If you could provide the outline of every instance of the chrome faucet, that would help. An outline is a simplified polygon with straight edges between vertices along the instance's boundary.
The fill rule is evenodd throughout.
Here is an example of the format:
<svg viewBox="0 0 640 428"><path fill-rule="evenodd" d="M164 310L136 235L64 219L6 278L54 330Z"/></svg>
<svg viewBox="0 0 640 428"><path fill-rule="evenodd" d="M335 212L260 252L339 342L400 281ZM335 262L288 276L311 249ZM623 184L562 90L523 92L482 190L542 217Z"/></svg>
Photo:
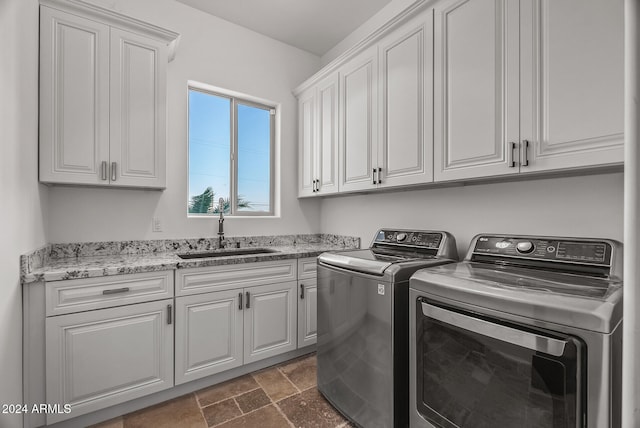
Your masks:
<svg viewBox="0 0 640 428"><path fill-rule="evenodd" d="M223 212L224 210L224 198L220 198L219 201L219 222L218 233L217 233L219 237L219 248L224 248L224 232L223 228L224 216Z"/></svg>

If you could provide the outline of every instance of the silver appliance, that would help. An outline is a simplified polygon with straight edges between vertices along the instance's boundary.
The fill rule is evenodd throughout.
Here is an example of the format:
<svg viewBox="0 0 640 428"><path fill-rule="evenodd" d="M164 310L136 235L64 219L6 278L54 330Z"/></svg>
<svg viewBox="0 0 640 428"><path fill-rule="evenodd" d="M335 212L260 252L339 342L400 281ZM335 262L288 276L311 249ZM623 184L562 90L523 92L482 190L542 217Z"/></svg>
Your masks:
<svg viewBox="0 0 640 428"><path fill-rule="evenodd" d="M318 307L317 373L319 390L343 415L360 427L406 427L408 423L408 319L408 280L417 269L453 262L458 257L454 238L446 232L412 230L384 229L377 232L369 249L320 254L318 260L317 281Z"/></svg>
<svg viewBox="0 0 640 428"><path fill-rule="evenodd" d="M417 271L410 280L410 426L415 428L434 427L456 428L461 427L580 427L603 428L620 426L622 303L622 245L612 240L504 235L477 235L472 242L463 262Z"/></svg>

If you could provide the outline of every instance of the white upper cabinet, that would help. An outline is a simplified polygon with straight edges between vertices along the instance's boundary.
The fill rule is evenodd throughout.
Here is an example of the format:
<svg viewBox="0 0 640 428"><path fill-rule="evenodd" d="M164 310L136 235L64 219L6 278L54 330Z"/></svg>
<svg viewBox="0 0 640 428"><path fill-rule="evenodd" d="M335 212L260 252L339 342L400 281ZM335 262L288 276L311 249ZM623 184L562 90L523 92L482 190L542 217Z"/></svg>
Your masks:
<svg viewBox="0 0 640 428"><path fill-rule="evenodd" d="M340 191L358 190L426 183L433 181L432 157L433 153L433 96L432 92L433 70L433 9L421 13L388 34L375 45L348 62L340 70L340 168Z"/></svg>
<svg viewBox="0 0 640 428"><path fill-rule="evenodd" d="M40 182L154 188L164 188L166 184L166 67L170 55L169 51L178 34L136 21L108 10L92 6L86 9L79 3L60 0L48 0L40 9Z"/></svg>
<svg viewBox="0 0 640 428"><path fill-rule="evenodd" d="M315 130L316 126L317 118L315 113L316 109L316 88L312 87L302 94L298 96L298 106L299 166L299 196L309 196L315 194L316 190L316 157L317 139Z"/></svg>
<svg viewBox="0 0 640 428"><path fill-rule="evenodd" d="M562 170L623 162L623 1L604 2L600 0L569 0L565 1L527 0L512 2L504 0L444 0L435 5L435 85L436 91L434 164L436 181L464 179L548 170Z"/></svg>
<svg viewBox="0 0 640 428"><path fill-rule="evenodd" d="M512 149L518 140L518 84L518 2L503 0L444 0L435 5L435 113L434 174L437 181L517 173L516 151Z"/></svg>
<svg viewBox="0 0 640 428"><path fill-rule="evenodd" d="M520 132L522 148L521 172L529 171L576 168L595 165L619 163L623 162L624 94L624 0L565 0L561 1L539 0L521 1L521 64L521 128ZM525 152L525 140L529 147Z"/></svg>
<svg viewBox="0 0 640 428"><path fill-rule="evenodd" d="M300 173L299 186L299 196L323 195L338 192L338 167L337 163L338 145L338 75L335 73L324 79L315 86L305 91L298 97L299 119L299 169Z"/></svg>
<svg viewBox="0 0 640 428"><path fill-rule="evenodd" d="M339 187L341 191L347 191L368 189L374 187L377 183L377 142L378 120L377 110L378 102L378 57L377 47L375 46L366 50L343 66L340 70L340 99L339 108L340 114L339 131Z"/></svg>
<svg viewBox="0 0 640 428"><path fill-rule="evenodd" d="M114 184L125 186L166 187L166 88L167 46L137 34L113 28L111 32L111 72L110 159L116 166L111 178Z"/></svg>
<svg viewBox="0 0 640 428"><path fill-rule="evenodd" d="M103 181L101 177L102 162L109 162L109 50L110 38L108 26L77 16L41 6L40 30L40 181L99 184Z"/></svg>
<svg viewBox="0 0 640 428"><path fill-rule="evenodd" d="M433 45L433 10L428 10L384 38L379 44L380 72L380 108L377 181L380 187L406 185L431 182L433 178Z"/></svg>

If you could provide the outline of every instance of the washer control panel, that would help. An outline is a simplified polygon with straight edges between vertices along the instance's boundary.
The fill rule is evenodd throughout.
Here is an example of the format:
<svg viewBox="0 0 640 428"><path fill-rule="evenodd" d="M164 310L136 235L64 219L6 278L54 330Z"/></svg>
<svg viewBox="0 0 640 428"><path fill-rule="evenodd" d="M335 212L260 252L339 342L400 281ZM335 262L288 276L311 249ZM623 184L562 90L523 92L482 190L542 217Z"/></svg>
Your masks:
<svg viewBox="0 0 640 428"><path fill-rule="evenodd" d="M612 248L608 242L592 240L579 240L547 239L528 237L498 236L489 235L477 237L473 253L508 258L519 258L546 261L575 262L583 264L610 265Z"/></svg>
<svg viewBox="0 0 640 428"><path fill-rule="evenodd" d="M422 248L435 249L439 249L442 239L442 234L438 232L417 231L397 230L383 229L377 233L374 243L385 244L389 244L403 246L410 246Z"/></svg>

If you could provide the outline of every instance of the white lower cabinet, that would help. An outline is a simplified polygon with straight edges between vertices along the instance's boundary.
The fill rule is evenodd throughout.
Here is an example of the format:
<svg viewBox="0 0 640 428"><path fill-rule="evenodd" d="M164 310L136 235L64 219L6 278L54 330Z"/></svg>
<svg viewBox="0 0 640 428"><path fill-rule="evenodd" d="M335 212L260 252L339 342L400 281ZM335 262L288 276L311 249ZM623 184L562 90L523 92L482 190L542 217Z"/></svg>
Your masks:
<svg viewBox="0 0 640 428"><path fill-rule="evenodd" d="M176 385L196 379L208 376L296 349L297 314L296 281L270 284L181 297L176 298Z"/></svg>
<svg viewBox="0 0 640 428"><path fill-rule="evenodd" d="M298 348L316 344L317 340L317 258L314 257L298 259L298 315Z"/></svg>
<svg viewBox="0 0 640 428"><path fill-rule="evenodd" d="M298 348L317 343L317 278L299 281L298 321Z"/></svg>
<svg viewBox="0 0 640 428"><path fill-rule="evenodd" d="M296 281L286 283L260 286L245 290L244 349L244 363L250 363L296 349L297 314Z"/></svg>
<svg viewBox="0 0 640 428"><path fill-rule="evenodd" d="M158 301L50 317L45 320L46 342L46 394L47 404L71 405L71 414L53 413L47 415L47 425L173 387L173 298Z"/></svg>
<svg viewBox="0 0 640 428"><path fill-rule="evenodd" d="M234 368L243 365L243 311L241 291L230 290L176 298L176 324L175 383L179 384Z"/></svg>

